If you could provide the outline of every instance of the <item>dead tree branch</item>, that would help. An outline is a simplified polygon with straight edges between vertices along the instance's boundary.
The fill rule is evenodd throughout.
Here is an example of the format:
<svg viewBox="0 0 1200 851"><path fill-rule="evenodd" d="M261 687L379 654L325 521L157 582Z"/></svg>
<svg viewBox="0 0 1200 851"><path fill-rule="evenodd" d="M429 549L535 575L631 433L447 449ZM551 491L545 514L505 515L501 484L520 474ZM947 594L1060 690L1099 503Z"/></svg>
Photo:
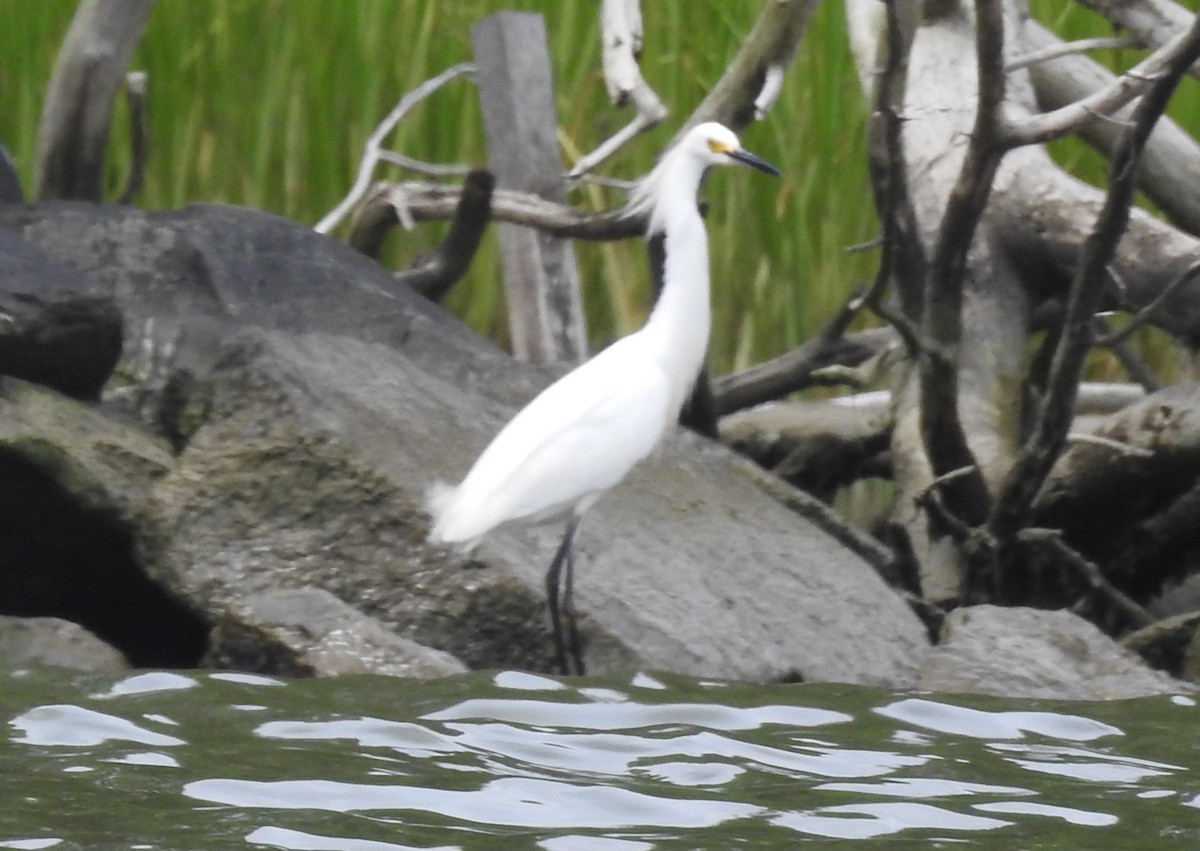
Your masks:
<svg viewBox="0 0 1200 851"><path fill-rule="evenodd" d="M1200 144L1174 121L1165 115L1156 125L1142 155L1138 170L1138 185L1176 225L1194 234L1200 234ZM1114 83L1115 74L1086 56L1067 56L1031 67L1030 72L1039 105L1043 110L1052 111L1073 104ZM1132 109L1127 106L1112 115L1113 121L1093 121L1080 126L1077 134L1089 145L1110 158L1119 138L1122 126L1128 122ZM1026 44L1036 51L1063 43L1055 34L1030 19L1022 30Z"/></svg>
<svg viewBox="0 0 1200 851"><path fill-rule="evenodd" d="M434 252L414 267L397 275L398 281L420 292L431 300L440 302L453 284L467 271L481 241L491 216L491 199L495 181L490 172L480 169L471 172L467 177L453 217L449 233ZM389 188L384 186L369 194L356 213L347 241L350 246L376 260L387 234L400 220L396 205L392 202Z"/></svg>
<svg viewBox="0 0 1200 851"><path fill-rule="evenodd" d="M57 58L48 87L37 136L33 197L44 200L69 199L99 202L103 201L103 165L115 99L124 82L128 64L148 21L154 0L85 0L78 7Z"/></svg>
<svg viewBox="0 0 1200 851"><path fill-rule="evenodd" d="M1082 4L1108 19L1114 24L1136 37L1144 44L1154 47L1162 47L1191 25L1193 13L1182 6L1169 0L1079 0ZM1200 66L1195 63L1185 71L1193 77L1200 76Z"/></svg>
<svg viewBox="0 0 1200 851"><path fill-rule="evenodd" d="M1010 72L1064 57L1082 54L1092 50L1130 48L1141 46L1140 40L1131 36L1102 37L1045 45L1033 51L1022 55L1007 63L1005 70Z"/></svg>
<svg viewBox="0 0 1200 851"><path fill-rule="evenodd" d="M706 121L718 121L738 131L761 115L769 104L771 92L777 92L783 73L790 64L810 18L820 0L767 0L757 20L725 72L679 130L671 142L672 146L692 127Z"/></svg>
<svg viewBox="0 0 1200 851"><path fill-rule="evenodd" d="M1186 33L1179 35L1104 88L1078 101L1048 113L1010 121L1005 129L1003 145L1014 146L1041 143L1065 136L1102 116L1110 116L1139 96L1158 81L1172 74L1182 55L1189 55L1189 40Z"/></svg>
<svg viewBox="0 0 1200 851"><path fill-rule="evenodd" d="M974 126L957 181L948 198L925 284L921 330L923 347L919 357L921 435L935 478L966 467L976 471L944 483L947 506L971 526L979 525L985 518L989 503L986 485L968 443L958 412L959 347L962 336L963 284L968 252L991 191L995 174L1003 155L1001 110L1005 96L1003 12L999 0L977 0L975 41L978 66L978 104Z"/></svg>
<svg viewBox="0 0 1200 851"><path fill-rule="evenodd" d="M1090 591L1098 595L1109 605L1119 611L1134 628L1146 627L1155 620L1145 609L1109 582L1099 567L1069 546L1057 530L1038 528L1026 528L1017 533L1020 544L1032 551L1043 550L1054 561L1066 566L1087 585Z"/></svg>
<svg viewBox="0 0 1200 851"><path fill-rule="evenodd" d="M922 315L923 287L927 272L927 262L909 189L909 174L904 154L902 114L907 83L909 54L916 29L920 22L921 4L912 0L886 4L886 38L879 43L886 54L881 58L882 71L876 82L873 101L874 105L868 132L868 162L876 208L883 226L882 249L877 277L865 301L882 315L887 313L878 300L885 285L895 281L902 311L901 317L887 317L904 339L912 355L916 356L920 347L916 327Z"/></svg>
<svg viewBox="0 0 1200 851"><path fill-rule="evenodd" d="M598 213L589 213L568 205L546 200L531 193L497 188L492 197L492 219L532 227L558 237L602 241L612 241L641 236L645 227L645 214L629 206ZM447 220L453 217L462 196L462 187L418 182L379 183L375 192L388 192L388 203L392 204L401 223L408 228L410 222Z"/></svg>
<svg viewBox="0 0 1200 851"><path fill-rule="evenodd" d="M148 157L148 133L145 108L147 77L145 72L130 72L126 78L126 92L129 103L131 158L125 185L118 199L118 204L131 204L136 197L144 183Z"/></svg>
<svg viewBox="0 0 1200 851"><path fill-rule="evenodd" d="M1061 337L1053 357L1045 395L1038 409L1032 431L1010 472L988 518L989 531L999 542L1011 541L1026 522L1036 496L1064 446L1085 357L1092 344L1093 318L1103 296L1106 271L1129 219L1138 157L1183 73L1200 55L1200 15L1184 37L1184 45L1173 52L1173 60L1148 87L1134 114L1134 123L1124 135L1111 163L1108 196L1084 248L1078 268L1072 280Z"/></svg>
<svg viewBox="0 0 1200 851"><path fill-rule="evenodd" d="M722 416L778 398L801 389L831 383L817 375L818 371L832 365L857 366L898 342L895 332L887 328L875 328L831 338L818 335L792 351L774 359L758 364L736 373L715 379L713 385L717 413Z"/></svg>
<svg viewBox="0 0 1200 851"><path fill-rule="evenodd" d="M408 112L420 102L457 77L473 73L475 67L469 63L455 65L423 83L411 92L407 93L375 129L366 142L355 181L347 195L313 227L319 233L328 233L342 221L361 200L370 187L375 167L384 158L382 142Z"/></svg>
<svg viewBox="0 0 1200 851"><path fill-rule="evenodd" d="M580 158L567 174L568 179L577 178L592 170L635 136L661 122L668 114L669 110L642 77L638 63L642 42L642 20L639 0L603 0L601 12L602 65L607 89L611 102L619 106L630 102L636 110L635 117L624 127L588 154Z"/></svg>

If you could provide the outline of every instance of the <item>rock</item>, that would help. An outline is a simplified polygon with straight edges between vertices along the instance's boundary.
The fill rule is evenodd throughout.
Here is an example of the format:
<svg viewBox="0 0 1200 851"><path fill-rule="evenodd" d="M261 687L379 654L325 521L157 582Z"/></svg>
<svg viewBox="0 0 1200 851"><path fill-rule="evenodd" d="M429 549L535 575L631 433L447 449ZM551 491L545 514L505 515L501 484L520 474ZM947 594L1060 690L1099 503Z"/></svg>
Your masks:
<svg viewBox="0 0 1200 851"><path fill-rule="evenodd" d="M979 693L1010 697L1080 700L1119 699L1191 691L1191 686L1148 667L1136 656L1088 622L1069 612L981 605L957 609L946 617L941 642L926 659L917 682L918 688L933 691Z"/></svg>
<svg viewBox="0 0 1200 851"><path fill-rule="evenodd" d="M54 261L10 230L0 228L0 357L0 373L40 383L77 398L94 400L112 373L122 352L123 320L113 297L93 293L94 286L85 276L64 263Z"/></svg>
<svg viewBox="0 0 1200 851"><path fill-rule="evenodd" d="M157 482L138 550L152 577L214 618L245 595L286 588L320 587L417 642L448 651L474 667L550 668L551 656L542 578L561 533L560 527L516 528L490 536L473 558L425 544L424 494L434 479L459 477L514 408L491 399L512 395L535 375L511 362L458 351L456 361L490 388L485 398L432 374L394 348L326 334L291 334L249 329L224 339L208 376L191 375L193 390L204 397L204 414L172 471ZM669 439L665 450L589 514L580 536L576 592L592 672L644 667L747 680L834 680L898 686L909 684L928 646L921 623L862 560L835 539L764 492L758 470L717 445L680 432Z"/></svg>
<svg viewBox="0 0 1200 851"><path fill-rule="evenodd" d="M92 294L117 298L128 337L116 387L109 388L110 395L127 399L135 408L156 407L163 362L173 359L182 329L202 317L236 326L248 324L294 331L324 331L405 349L429 371L464 382L470 381L455 353L463 350L505 361L509 358L440 308L406 287L397 287L392 273L345 245L285 218L253 210L223 205L194 205L181 210L146 212L132 208L61 201L24 205L0 205L0 226L11 228L42 252L86 275L93 285Z"/></svg>
<svg viewBox="0 0 1200 851"><path fill-rule="evenodd" d="M216 622L253 595L317 587L408 639L452 653L474 667L548 668L551 658L542 577L561 533L557 527L506 530L489 539L474 558L425 545L424 493L435 478L457 479L504 421L557 371L520 366L446 313L395 283L391 274L344 245L280 217L218 205L158 213L63 202L37 205L0 205L0 223L90 278L95 294L117 299L128 339L118 371L102 395L159 432L178 455L152 483L149 501L118 527L137 541L120 564L142 568L170 600L185 601L189 630ZM919 622L861 558L851 535L831 536L826 515L796 513L765 484L764 474L720 447L681 433L588 517L581 532L577 592L593 672L646 666L729 678L837 680L899 686L910 684L929 644ZM48 531L66 499L42 504L36 523Z"/></svg>
<svg viewBox="0 0 1200 851"><path fill-rule="evenodd" d="M291 590L273 591L242 598L228 608L216 625L206 661L218 667L289 676L331 676L347 674L379 674L410 678L432 678L466 672L467 667L449 654L407 640L325 591L313 587Z"/></svg>
<svg viewBox="0 0 1200 851"><path fill-rule="evenodd" d="M31 664L61 667L82 671L101 672L122 671L130 666L120 652L77 624L56 618L42 617L27 618L0 616L0 663L11 669Z"/></svg>
<svg viewBox="0 0 1200 851"><path fill-rule="evenodd" d="M1139 655L1154 667L1195 682L1200 682L1200 669L1193 664L1198 660L1190 660L1193 637L1200 626L1200 611L1193 611L1164 618L1123 637L1122 644Z"/></svg>
<svg viewBox="0 0 1200 851"><path fill-rule="evenodd" d="M1158 618L1165 618L1200 611L1200 573L1193 573L1181 581L1164 588L1159 595L1148 602L1146 608L1149 613Z"/></svg>
<svg viewBox="0 0 1200 851"><path fill-rule="evenodd" d="M125 652L134 665L193 665L202 653L207 628L180 603L149 581L133 558L133 532L155 479L164 475L174 462L165 443L134 424L110 418L104 411L57 394L52 390L11 378L0 378L0 544L0 609L8 615L53 615L77 622Z"/></svg>

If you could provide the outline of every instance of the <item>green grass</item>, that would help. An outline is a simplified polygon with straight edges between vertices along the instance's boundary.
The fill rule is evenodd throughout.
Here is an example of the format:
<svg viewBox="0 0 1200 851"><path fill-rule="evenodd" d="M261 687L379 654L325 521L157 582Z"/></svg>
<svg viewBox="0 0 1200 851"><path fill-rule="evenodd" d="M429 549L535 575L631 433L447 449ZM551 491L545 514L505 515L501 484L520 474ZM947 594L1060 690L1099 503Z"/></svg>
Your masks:
<svg viewBox="0 0 1200 851"><path fill-rule="evenodd" d="M159 0L133 66L150 72L151 164L139 205L154 209L211 201L258 207L312 225L351 185L365 137L403 94L448 66L471 59L470 23L501 8L540 11L546 18L556 85L560 138L568 155L589 150L630 117L607 103L600 71L596 4L542 0ZM854 284L871 278L876 253L846 254L845 247L872 239L877 229L865 167L865 107L849 55L839 3L821 4L787 78L781 100L765 121L742 132L745 145L785 170L780 181L750 172L718 172L708 187L715 320L711 360L718 373L781 353L816 332ZM761 3L691 0L647 4L643 74L673 111L666 124L639 138L602 171L630 179L647 171L658 151L719 76L758 14ZM6 3L6 25L0 29L0 139L10 148L29 186L38 112L54 56L75 6L73 0ZM648 306L648 281L642 244L634 239L619 244L577 244L590 336L595 347L639 325ZM412 112L390 140L395 149L428 161L478 164L485 161L475 85L459 79ZM504 341L506 321L494 237L488 236L476 265L448 301L473 327ZM446 227L434 224L392 237L387 260L399 265L439 241ZM108 182L115 194L128 158L124 104L117 111ZM1076 32L1096 32L1097 19L1055 0L1034 0ZM1055 153L1089 180L1102 178L1102 163L1068 144ZM622 193L590 186L575 191L571 201L594 210L621 203ZM1200 100L1192 96L1187 114L1196 119ZM383 170L379 176L407 178L400 170Z"/></svg>

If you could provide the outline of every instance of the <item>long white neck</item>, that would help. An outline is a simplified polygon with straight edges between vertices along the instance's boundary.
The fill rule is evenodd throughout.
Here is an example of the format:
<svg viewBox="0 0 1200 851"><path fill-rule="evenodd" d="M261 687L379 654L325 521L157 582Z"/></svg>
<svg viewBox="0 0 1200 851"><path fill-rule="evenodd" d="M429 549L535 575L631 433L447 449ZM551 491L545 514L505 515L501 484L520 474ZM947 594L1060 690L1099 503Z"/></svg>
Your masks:
<svg viewBox="0 0 1200 851"><path fill-rule="evenodd" d="M662 288L655 306L642 331L653 354L668 373L671 389L671 412L676 415L688 397L705 359L711 326L711 316L708 249L704 223L698 211L696 197L705 166L694 158L685 156L663 164L664 170L658 177L656 204L651 216L647 237L665 236L665 258Z"/></svg>

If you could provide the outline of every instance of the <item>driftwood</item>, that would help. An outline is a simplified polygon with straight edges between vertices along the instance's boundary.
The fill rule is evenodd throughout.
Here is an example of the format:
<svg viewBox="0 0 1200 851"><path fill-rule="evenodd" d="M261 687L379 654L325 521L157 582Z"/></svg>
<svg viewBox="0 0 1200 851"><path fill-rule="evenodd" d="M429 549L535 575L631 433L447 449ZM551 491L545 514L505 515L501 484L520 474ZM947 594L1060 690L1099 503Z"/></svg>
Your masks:
<svg viewBox="0 0 1200 851"><path fill-rule="evenodd" d="M489 171L480 169L471 172L466 178L449 233L434 252L397 276L399 282L413 288L434 302L440 302L450 288L468 269L476 253L491 216L491 201L495 180ZM351 246L368 256L377 259L387 234L399 221L399 214L390 189L384 186L369 196L357 212L347 240Z"/></svg>
<svg viewBox="0 0 1200 851"><path fill-rule="evenodd" d="M521 190L552 201L565 202L566 192L558 143L553 130L556 123L548 46L543 18L535 13L500 12L476 22L471 29L489 164L501 186ZM525 228L504 224L499 229L501 268L506 293L513 352L520 359L538 363L583 361L588 353L574 249L568 241Z"/></svg>
<svg viewBox="0 0 1200 851"><path fill-rule="evenodd" d="M737 413L725 418L721 424L721 435L724 442L790 483L826 501L831 500L838 490L864 478L890 478L889 440L890 436L890 412L886 406L869 397L856 404L850 401L779 403Z"/></svg>
<svg viewBox="0 0 1200 851"><path fill-rule="evenodd" d="M49 84L38 130L33 196L40 199L73 199L99 202L103 200L103 163L115 98L125 80L126 68L153 9L153 0L84 0L77 10L60 51Z"/></svg>
<svg viewBox="0 0 1200 851"><path fill-rule="evenodd" d="M1138 172L1138 184L1175 224L1193 234L1200 234L1200 144L1168 117L1164 117L1155 126L1142 157ZM1095 91L1112 84L1115 75L1098 63L1083 55L1071 55L1032 65L1029 70L1036 93L1038 107L1050 111L1078 101ZM1111 155L1121 131L1132 110L1127 106L1113 115L1111 120L1089 122L1079 129L1079 138L1106 155ZM1025 23L1023 39L1032 50L1063 43L1046 28L1032 20Z"/></svg>
<svg viewBox="0 0 1200 851"><path fill-rule="evenodd" d="M568 177L575 178L589 172L637 135L661 122L670 111L641 75L638 63L642 45L642 19L639 0L603 0L601 7L602 62L606 88L611 101L617 105L630 104L636 109L635 117L624 127L588 154L580 158L568 173Z"/></svg>
<svg viewBox="0 0 1200 851"><path fill-rule="evenodd" d="M1027 373L1022 355L1036 308L1048 298L1066 298L1084 243L1104 205L1106 194L1064 175L1038 146L1007 148L1023 135L1022 118L1038 110L1027 71L1003 72L1005 57L1030 51L1019 40L1018 19L1009 4L980 3L979 32L971 11L949 2L925 18L911 41L904 101L904 167L922 179L908 182L921 243L930 259L919 337L921 369L908 372L898 393L892 450L900 492L895 517L912 538L927 594L938 600L959 597L965 575L960 550L930 537L926 516L911 506L936 477L965 468L979 473L947 479L945 500L969 526L981 526L993 512L993 498L1010 485L1027 425L1023 388L1047 379ZM1191 236L1136 212L1111 264L1122 286L1084 286L1076 290L1103 297L1085 308L1105 306L1136 310L1147 305L1194 262L1199 247ZM1179 286L1147 320L1180 335L1200 329L1195 303L1200 291L1192 282ZM1060 415L1049 430L1057 436L1035 452L1041 464L1054 455L1066 428ZM1003 508L1005 534L1030 498L1026 494ZM1054 398L1044 411L1070 410L1071 398ZM1087 347L1077 347L1085 332L1075 332L1071 370ZM1057 393L1074 385L1064 371ZM976 92L984 92L983 108L976 110ZM878 66L878 48L868 56ZM979 68L981 78L962 71Z"/></svg>

